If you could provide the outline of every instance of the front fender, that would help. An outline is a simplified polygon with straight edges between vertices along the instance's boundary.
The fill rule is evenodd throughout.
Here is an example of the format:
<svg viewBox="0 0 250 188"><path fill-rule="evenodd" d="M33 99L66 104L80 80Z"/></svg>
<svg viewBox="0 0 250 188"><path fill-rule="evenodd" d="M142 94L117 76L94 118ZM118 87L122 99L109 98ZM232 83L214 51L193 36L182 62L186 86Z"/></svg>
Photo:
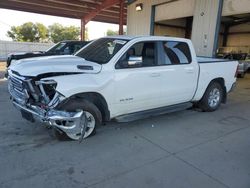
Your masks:
<svg viewBox="0 0 250 188"><path fill-rule="evenodd" d="M110 82L112 78L111 78L110 74L102 75L104 74L77 74L73 75L68 75L53 77L48 78L57 81L57 85L56 90L62 94L67 98L74 95L79 93L90 92L96 92L101 93L106 91L109 86L109 82Z"/></svg>

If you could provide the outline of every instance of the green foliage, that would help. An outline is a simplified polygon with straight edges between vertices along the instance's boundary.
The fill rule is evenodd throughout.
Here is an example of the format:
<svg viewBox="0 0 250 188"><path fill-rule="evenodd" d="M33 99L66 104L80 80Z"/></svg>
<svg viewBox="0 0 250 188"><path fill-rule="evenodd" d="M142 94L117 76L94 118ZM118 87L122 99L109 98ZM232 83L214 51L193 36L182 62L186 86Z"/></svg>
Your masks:
<svg viewBox="0 0 250 188"><path fill-rule="evenodd" d="M79 40L80 38L80 29L79 27L71 26L64 26L58 23L55 23L47 27L40 23L36 23L28 22L18 26L12 26L10 30L7 32L7 36L11 38L12 38L13 41L34 42L47 42L51 41L55 43L56 43L63 40ZM88 39L88 33L86 29L85 35L85 39Z"/></svg>
<svg viewBox="0 0 250 188"><path fill-rule="evenodd" d="M106 33L107 36L111 36L118 35L118 31L114 31L110 29L108 29Z"/></svg>
<svg viewBox="0 0 250 188"><path fill-rule="evenodd" d="M11 38L15 41L36 42L42 42L46 40L48 35L48 32L47 27L40 23L36 23L28 22L18 26L12 26L10 30L10 31L7 32L7 36Z"/></svg>

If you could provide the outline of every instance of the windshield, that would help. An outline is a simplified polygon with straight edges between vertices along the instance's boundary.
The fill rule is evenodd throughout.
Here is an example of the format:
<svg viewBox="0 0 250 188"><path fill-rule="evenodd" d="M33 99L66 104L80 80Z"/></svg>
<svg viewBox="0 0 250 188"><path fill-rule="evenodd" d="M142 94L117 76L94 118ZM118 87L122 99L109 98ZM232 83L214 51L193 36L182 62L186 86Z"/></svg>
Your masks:
<svg viewBox="0 0 250 188"><path fill-rule="evenodd" d="M104 64L108 62L127 42L128 41L123 39L109 38L102 38L93 42L86 47L81 50L74 55L84 58L85 60L95 62L99 64Z"/></svg>
<svg viewBox="0 0 250 188"><path fill-rule="evenodd" d="M54 53L52 52L60 51L66 44L66 42L60 42L56 44L47 50L46 52L49 52Z"/></svg>

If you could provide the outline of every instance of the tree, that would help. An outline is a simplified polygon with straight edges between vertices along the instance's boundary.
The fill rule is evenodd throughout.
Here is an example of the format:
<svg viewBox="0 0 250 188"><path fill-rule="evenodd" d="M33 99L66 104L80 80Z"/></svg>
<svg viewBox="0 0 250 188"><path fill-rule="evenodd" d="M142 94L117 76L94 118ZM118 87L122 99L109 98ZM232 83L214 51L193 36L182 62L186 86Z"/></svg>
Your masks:
<svg viewBox="0 0 250 188"><path fill-rule="evenodd" d="M38 35L37 37L39 38L39 42L43 42L48 41L48 28L42 24L40 23L36 23L36 24Z"/></svg>
<svg viewBox="0 0 250 188"><path fill-rule="evenodd" d="M108 29L106 33L107 36L111 36L118 35L118 31L113 31L115 30Z"/></svg>
<svg viewBox="0 0 250 188"><path fill-rule="evenodd" d="M11 38L15 41L34 42L41 42L47 39L48 33L47 27L40 23L35 23L35 24L31 22L27 22L19 26L12 26L10 30L10 31L7 32L7 36Z"/></svg>
<svg viewBox="0 0 250 188"><path fill-rule="evenodd" d="M79 40L80 36L80 29L79 27L71 26L65 27L58 23L54 23L54 24L49 26L49 32L50 40L56 43L63 40Z"/></svg>
<svg viewBox="0 0 250 188"><path fill-rule="evenodd" d="M7 36L11 38L12 38L13 41L30 42L47 42L51 41L56 43L63 40L79 40L80 38L80 29L79 27L71 26L66 26L66 27L58 23L55 23L51 25L47 28L47 27L40 23L36 23L28 22L18 26L12 26L11 29L7 32ZM86 30L85 34L86 40L88 37L88 30Z"/></svg>

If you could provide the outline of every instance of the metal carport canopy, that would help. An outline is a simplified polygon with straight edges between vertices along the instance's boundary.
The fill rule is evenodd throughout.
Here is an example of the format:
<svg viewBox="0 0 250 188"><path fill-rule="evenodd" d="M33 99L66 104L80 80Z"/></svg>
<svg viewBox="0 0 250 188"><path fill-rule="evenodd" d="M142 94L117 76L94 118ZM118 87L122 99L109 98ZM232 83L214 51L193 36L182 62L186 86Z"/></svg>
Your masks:
<svg viewBox="0 0 250 188"><path fill-rule="evenodd" d="M123 34L123 25L126 25L127 12L126 1L122 0L0 0L0 8L10 9L29 12L49 15L65 17L72 18L81 19L81 39L84 40L85 26L89 21L95 21L108 23L119 24L119 34Z"/></svg>

